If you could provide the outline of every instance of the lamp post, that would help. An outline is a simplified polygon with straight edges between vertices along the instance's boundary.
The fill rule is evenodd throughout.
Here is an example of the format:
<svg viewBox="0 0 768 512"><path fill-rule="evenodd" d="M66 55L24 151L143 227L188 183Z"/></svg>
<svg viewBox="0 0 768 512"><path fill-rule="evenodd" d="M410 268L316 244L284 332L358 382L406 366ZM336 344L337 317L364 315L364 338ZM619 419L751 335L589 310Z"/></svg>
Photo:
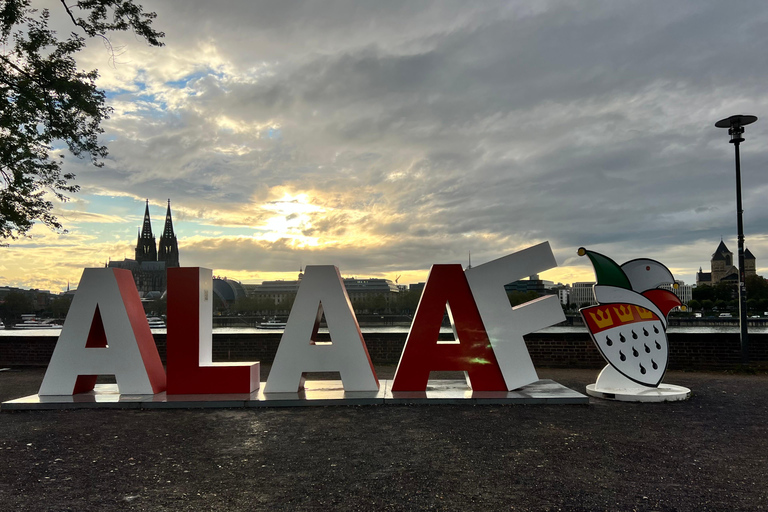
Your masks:
<svg viewBox="0 0 768 512"><path fill-rule="evenodd" d="M731 138L729 142L734 144L735 154L737 212L739 280L738 284L740 331L740 336L742 355L742 363L746 365L749 361L749 345L747 319L744 249L743 212L742 206L739 144L743 141L744 126L755 122L758 117L751 115L734 115L716 122L715 126L719 128L728 128Z"/></svg>

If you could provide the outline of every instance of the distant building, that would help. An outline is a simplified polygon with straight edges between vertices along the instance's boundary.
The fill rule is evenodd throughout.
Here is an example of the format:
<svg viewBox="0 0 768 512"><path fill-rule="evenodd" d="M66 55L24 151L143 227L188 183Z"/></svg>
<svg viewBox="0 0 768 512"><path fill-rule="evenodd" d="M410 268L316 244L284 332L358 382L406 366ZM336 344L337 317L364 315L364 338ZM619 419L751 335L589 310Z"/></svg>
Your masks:
<svg viewBox="0 0 768 512"><path fill-rule="evenodd" d="M139 233L135 253L135 259L125 259L121 261L110 261L107 266L111 268L118 268L130 270L133 276L137 288L142 298L151 292L165 292L167 288L167 269L179 267L179 254L177 238L174 233L169 199L168 203L165 224L160 240L159 249L152 231L148 200L147 200L142 228Z"/></svg>
<svg viewBox="0 0 768 512"><path fill-rule="evenodd" d="M362 279L352 278L344 278L343 282L348 295L352 301L362 300L376 296L382 296L388 304L396 298L400 290L398 285L387 279L373 278ZM300 272L297 280L293 281L278 280L272 281L265 281L260 285L247 285L248 296L271 300L278 305L295 296L304 274Z"/></svg>
<svg viewBox="0 0 768 512"><path fill-rule="evenodd" d="M399 291L398 286L390 280L378 278L367 278L363 279L351 278L344 278L343 282L351 301L362 300L376 296L382 296L388 304L397 298Z"/></svg>
<svg viewBox="0 0 768 512"><path fill-rule="evenodd" d="M227 308L238 300L246 297L246 292L243 286L240 282L223 277L214 277L212 281L212 285L214 296L218 298Z"/></svg>
<svg viewBox="0 0 768 512"><path fill-rule="evenodd" d="M419 282L421 283L410 284L408 290L411 291L416 292L420 294L423 293L424 288L426 283L424 282Z"/></svg>
<svg viewBox="0 0 768 512"><path fill-rule="evenodd" d="M533 275L526 279L520 280L504 285L505 291L509 293L514 291L526 293L531 291L537 293L537 295L542 296L549 294L554 294L555 283L551 281L541 280L538 275Z"/></svg>
<svg viewBox="0 0 768 512"><path fill-rule="evenodd" d="M675 280L678 285L676 289L671 285L663 285L659 287L665 290L671 291L676 294L683 304L688 304L692 299L692 291L693 287L690 285L686 285L683 281Z"/></svg>
<svg viewBox="0 0 768 512"><path fill-rule="evenodd" d="M525 293L530 292L534 292L539 296L552 295L556 295L563 305L567 304L568 296L570 291L570 287L561 283L556 283L546 280L541 280L537 274L531 276L527 279L520 280L504 285L505 291L508 293L515 291Z"/></svg>
<svg viewBox="0 0 768 512"><path fill-rule="evenodd" d="M710 272L704 273L701 267L696 275L696 285L715 285L721 282L737 284L738 278L739 270L734 261L733 254L721 240L716 250L712 255L710 262ZM749 249L745 249L744 255L745 275L756 275L756 259Z"/></svg>
<svg viewBox="0 0 768 512"><path fill-rule="evenodd" d="M254 297L260 299L266 299L271 301L277 305L283 304L291 298L295 297L300 283L303 277L303 273L299 271L298 279L294 281L277 280L271 281L265 281L258 285L246 285L246 291L249 297Z"/></svg>
<svg viewBox="0 0 768 512"><path fill-rule="evenodd" d="M593 287L596 283L594 282L577 282L572 284L570 296L570 303L580 306L583 304L595 305L597 303L594 296Z"/></svg>

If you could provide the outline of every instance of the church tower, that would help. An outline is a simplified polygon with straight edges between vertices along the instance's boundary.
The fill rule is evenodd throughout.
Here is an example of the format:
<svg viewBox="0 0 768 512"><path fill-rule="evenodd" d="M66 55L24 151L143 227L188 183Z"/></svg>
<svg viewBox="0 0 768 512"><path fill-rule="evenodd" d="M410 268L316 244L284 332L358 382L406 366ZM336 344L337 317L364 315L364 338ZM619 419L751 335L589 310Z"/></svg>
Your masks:
<svg viewBox="0 0 768 512"><path fill-rule="evenodd" d="M745 269L745 276L756 275L756 259L749 249L746 249L744 255Z"/></svg>
<svg viewBox="0 0 768 512"><path fill-rule="evenodd" d="M152 230L149 211L149 204L147 199L142 229L139 235L135 252L135 260L140 263L146 261L157 261L156 239L153 235Z"/></svg>
<svg viewBox="0 0 768 512"><path fill-rule="evenodd" d="M179 253L177 239L174 233L171 213L170 200L169 198L164 229L160 239L158 251L158 261L164 261L166 264L166 268L170 268L179 267Z"/></svg>

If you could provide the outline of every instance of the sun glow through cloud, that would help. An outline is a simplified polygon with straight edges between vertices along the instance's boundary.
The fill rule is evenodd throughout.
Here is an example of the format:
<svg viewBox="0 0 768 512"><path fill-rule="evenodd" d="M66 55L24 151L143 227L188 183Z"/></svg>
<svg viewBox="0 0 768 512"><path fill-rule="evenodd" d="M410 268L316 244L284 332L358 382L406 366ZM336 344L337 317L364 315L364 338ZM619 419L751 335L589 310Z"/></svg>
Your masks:
<svg viewBox="0 0 768 512"><path fill-rule="evenodd" d="M261 208L274 214L266 220L265 224L255 227L262 233L255 238L272 242L282 239L287 239L291 241L291 245L298 248L307 247L316 247L320 241L318 237L304 235L303 233L312 228L312 214L325 213L324 208L311 204L308 195L301 193L293 196L286 192L280 199L263 204Z"/></svg>

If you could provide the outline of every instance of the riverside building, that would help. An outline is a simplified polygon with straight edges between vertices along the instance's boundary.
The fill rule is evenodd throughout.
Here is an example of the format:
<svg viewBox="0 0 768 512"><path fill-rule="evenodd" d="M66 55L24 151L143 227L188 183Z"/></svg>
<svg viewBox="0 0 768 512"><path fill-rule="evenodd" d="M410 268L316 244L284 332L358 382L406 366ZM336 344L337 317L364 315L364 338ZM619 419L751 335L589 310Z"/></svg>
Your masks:
<svg viewBox="0 0 768 512"><path fill-rule="evenodd" d="M577 282L572 284L570 294L570 303L575 304L578 306L587 305L595 305L596 303L593 291L593 286L597 283L593 282Z"/></svg>
<svg viewBox="0 0 768 512"><path fill-rule="evenodd" d="M388 305L396 299L400 290L398 285L387 279L375 278L358 279L358 278L343 278L344 286L351 301L355 302L381 296ZM272 300L277 306L295 297L304 274L300 272L297 280L283 280L265 281L259 285L245 285L248 296L258 298Z"/></svg>

